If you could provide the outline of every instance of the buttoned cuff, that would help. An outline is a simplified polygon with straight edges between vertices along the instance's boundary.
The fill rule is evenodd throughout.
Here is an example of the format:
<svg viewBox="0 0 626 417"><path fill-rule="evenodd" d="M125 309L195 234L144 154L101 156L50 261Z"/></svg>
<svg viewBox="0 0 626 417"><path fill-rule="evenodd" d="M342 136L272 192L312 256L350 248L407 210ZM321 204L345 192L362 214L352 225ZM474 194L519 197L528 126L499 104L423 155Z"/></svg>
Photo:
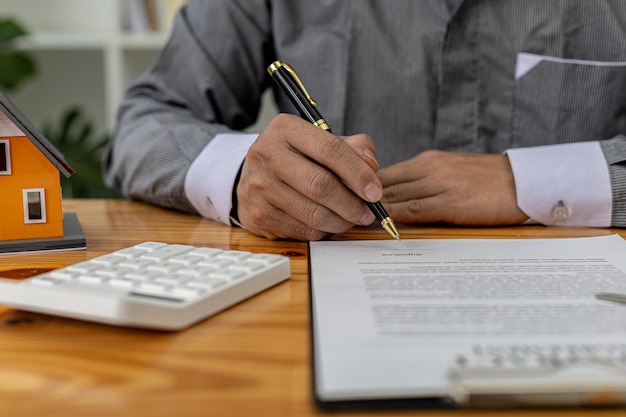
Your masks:
<svg viewBox="0 0 626 417"><path fill-rule="evenodd" d="M581 142L535 147L512 149L506 151L512 168L515 181L518 207L533 220L545 225L607 227L611 226L612 206L612 194L609 173L605 158L598 142Z"/></svg>
<svg viewBox="0 0 626 417"><path fill-rule="evenodd" d="M192 163L186 175L184 187L186 195L193 206L203 217L226 224L231 225L230 213L232 205L232 192L235 179L249 148L256 139L259 134L227 133L215 135L212 140L202 151Z"/></svg>

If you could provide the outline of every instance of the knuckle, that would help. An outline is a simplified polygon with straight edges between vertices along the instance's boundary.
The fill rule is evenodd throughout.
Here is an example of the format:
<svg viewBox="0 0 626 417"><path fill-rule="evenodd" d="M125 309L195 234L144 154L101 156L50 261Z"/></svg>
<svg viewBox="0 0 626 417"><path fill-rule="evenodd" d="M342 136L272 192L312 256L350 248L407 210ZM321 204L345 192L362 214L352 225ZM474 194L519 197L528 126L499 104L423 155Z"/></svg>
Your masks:
<svg viewBox="0 0 626 417"><path fill-rule="evenodd" d="M288 129L291 124L292 118L294 116L283 113L279 113L269 122L268 126L275 130L280 131Z"/></svg>
<svg viewBox="0 0 626 417"><path fill-rule="evenodd" d="M419 154L419 158L420 158L422 163L432 163L430 162L436 163L444 154L444 152L434 149L429 149L424 151Z"/></svg>
<svg viewBox="0 0 626 417"><path fill-rule="evenodd" d="M275 240L279 238L275 229L269 225L275 224L276 218L276 214L264 209L254 207L245 211L245 215L240 216L240 220L246 229L248 231L256 235L262 236L270 240Z"/></svg>
<svg viewBox="0 0 626 417"><path fill-rule="evenodd" d="M415 199L407 202L409 203L405 205L408 216L412 217L416 217L423 212L423 205L421 201L422 200Z"/></svg>
<svg viewBox="0 0 626 417"><path fill-rule="evenodd" d="M336 184L336 180L334 176L328 172L323 170L318 170L310 176L307 181L309 185L310 197L316 202L328 200L333 194L334 187Z"/></svg>
<svg viewBox="0 0 626 417"><path fill-rule="evenodd" d="M317 230L323 229L324 223L327 216L326 210L322 207L318 205L311 205L310 210L305 210L303 214L304 218L304 222L311 228Z"/></svg>
<svg viewBox="0 0 626 417"><path fill-rule="evenodd" d="M246 215L247 223L254 227L259 227L267 221L268 214L265 210L255 207L253 207L248 210Z"/></svg>
<svg viewBox="0 0 626 417"><path fill-rule="evenodd" d="M275 148L270 146L266 146L258 141L250 147L247 154L246 159L249 163L270 163L276 159L276 153Z"/></svg>
<svg viewBox="0 0 626 417"><path fill-rule="evenodd" d="M397 201L397 200L399 193L399 187L395 186L396 185L390 185L392 186L387 186L383 188L383 201Z"/></svg>
<svg viewBox="0 0 626 417"><path fill-rule="evenodd" d="M247 175L244 179L243 177L237 187L237 194L239 199L243 201L257 201L267 194L269 189L271 192L271 187L269 181L263 177L252 175ZM253 204L252 207L256 207Z"/></svg>
<svg viewBox="0 0 626 417"><path fill-rule="evenodd" d="M315 142L317 147L316 151L322 158L326 159L330 159L334 158L343 151L343 147L344 143L339 138L332 136L328 135L322 139Z"/></svg>

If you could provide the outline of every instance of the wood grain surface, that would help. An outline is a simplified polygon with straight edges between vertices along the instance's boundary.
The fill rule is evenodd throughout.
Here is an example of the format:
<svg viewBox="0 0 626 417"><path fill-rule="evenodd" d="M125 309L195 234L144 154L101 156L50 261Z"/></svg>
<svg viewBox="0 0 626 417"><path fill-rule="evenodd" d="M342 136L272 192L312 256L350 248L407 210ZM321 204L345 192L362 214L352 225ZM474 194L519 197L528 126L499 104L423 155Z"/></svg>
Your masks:
<svg viewBox="0 0 626 417"><path fill-rule="evenodd" d="M311 393L311 381L306 243L291 241L269 241L237 228L231 228L197 217L166 210L141 203L118 200L66 200L63 211L77 213L87 239L87 251L80 251L0 256L0 276L18 279L44 270L68 265L147 240L288 255L291 261L292 275L289 280L186 330L173 333L122 328L0 308L0 417L17 416L69 417L74 416L316 416L329 414L315 410ZM491 228L462 228L433 225L413 227L400 225L402 238L531 238L593 236L625 232L617 229L563 228L535 226ZM549 416L554 417L625 416L626 410L577 410L446 411L344 412L339 416L454 416ZM334 239L388 239L386 232L375 226L353 230Z"/></svg>

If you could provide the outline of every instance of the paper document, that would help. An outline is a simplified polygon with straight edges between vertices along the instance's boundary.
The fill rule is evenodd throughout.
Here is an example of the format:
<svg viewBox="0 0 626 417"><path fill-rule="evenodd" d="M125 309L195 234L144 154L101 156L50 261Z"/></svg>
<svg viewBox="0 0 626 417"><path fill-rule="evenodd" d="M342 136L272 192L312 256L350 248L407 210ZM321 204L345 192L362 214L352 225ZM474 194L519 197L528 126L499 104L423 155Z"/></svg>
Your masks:
<svg viewBox="0 0 626 417"><path fill-rule="evenodd" d="M546 239L478 239L343 241L311 242L309 251L312 300L313 346L316 397L320 402L431 397L447 397L450 392L449 371L459 356L485 346L502 346L508 349L549 349L567 351L573 346L608 346L626 350L626 305L596 299L596 293L626 293L626 243L618 234L603 237Z"/></svg>

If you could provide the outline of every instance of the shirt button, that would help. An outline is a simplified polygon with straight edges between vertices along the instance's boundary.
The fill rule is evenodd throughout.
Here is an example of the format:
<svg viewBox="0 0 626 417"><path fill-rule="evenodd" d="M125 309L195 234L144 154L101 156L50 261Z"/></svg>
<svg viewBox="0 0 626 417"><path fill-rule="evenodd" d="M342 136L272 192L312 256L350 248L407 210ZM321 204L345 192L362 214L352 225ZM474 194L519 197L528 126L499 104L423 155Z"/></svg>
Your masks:
<svg viewBox="0 0 626 417"><path fill-rule="evenodd" d="M561 222L567 220L569 216L569 211L562 200L560 200L553 208L551 212L551 214L553 221L557 222Z"/></svg>

